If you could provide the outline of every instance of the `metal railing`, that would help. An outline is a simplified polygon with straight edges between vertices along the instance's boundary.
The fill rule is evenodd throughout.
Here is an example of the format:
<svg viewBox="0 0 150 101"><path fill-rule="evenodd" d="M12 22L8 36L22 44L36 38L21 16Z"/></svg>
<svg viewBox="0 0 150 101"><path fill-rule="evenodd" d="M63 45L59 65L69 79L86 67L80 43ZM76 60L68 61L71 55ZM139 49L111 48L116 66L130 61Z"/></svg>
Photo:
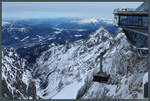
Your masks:
<svg viewBox="0 0 150 101"><path fill-rule="evenodd" d="M114 13L121 12L134 11L136 11L136 9L130 8L116 8L118 9L114 9Z"/></svg>
<svg viewBox="0 0 150 101"><path fill-rule="evenodd" d="M133 14L144 14L148 15L148 12L146 11L137 11L136 9L130 8L116 8L118 9L114 9L113 14L124 14L128 13Z"/></svg>

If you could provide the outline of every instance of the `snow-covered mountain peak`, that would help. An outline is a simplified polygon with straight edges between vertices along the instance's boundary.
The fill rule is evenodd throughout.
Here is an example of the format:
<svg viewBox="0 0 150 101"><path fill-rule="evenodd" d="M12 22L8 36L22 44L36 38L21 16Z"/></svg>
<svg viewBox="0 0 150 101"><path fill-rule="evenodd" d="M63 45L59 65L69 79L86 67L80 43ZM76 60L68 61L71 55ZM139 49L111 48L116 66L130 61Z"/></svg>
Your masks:
<svg viewBox="0 0 150 101"><path fill-rule="evenodd" d="M93 34L92 32L87 40L81 40L76 42L72 44L63 45L59 45L51 48L43 53L37 60L34 73L35 77L40 79L36 86L37 90L37 96L44 99L58 99L60 98L65 99L69 99L84 98L82 99L91 98L101 98L105 96L115 98L125 98L124 95L130 98L142 98L143 91L142 84L142 77L146 68L142 69L146 64L146 59L142 58L137 55L138 54L135 49L131 47L126 38L125 34L121 32L114 36L112 36L105 28L101 27ZM103 71L111 75L112 82L115 85L99 83L96 83L92 81L93 74L99 72L99 63L96 59L102 51L104 51L107 50L106 54L104 55L103 66ZM72 93L68 92L70 88L73 88ZM140 76L141 78L135 79L136 75ZM106 89L108 90L104 96L103 94ZM138 89L138 91L134 91L134 89ZM138 64L134 61L139 61ZM130 77L128 78L125 77L130 75ZM69 96L64 95L69 93ZM119 85L120 89L117 89ZM135 81L134 84L131 83ZM123 83L126 81L126 84ZM136 93L136 96L133 95ZM94 95L91 94L94 93Z"/></svg>
<svg viewBox="0 0 150 101"><path fill-rule="evenodd" d="M4 26L10 24L9 22L3 21L2 22L2 26Z"/></svg>
<svg viewBox="0 0 150 101"><path fill-rule="evenodd" d="M108 24L114 24L114 23L113 19L100 18L99 20Z"/></svg>
<svg viewBox="0 0 150 101"><path fill-rule="evenodd" d="M89 21L91 21L93 23L98 23L98 19L97 19L94 17L90 18Z"/></svg>
<svg viewBox="0 0 150 101"><path fill-rule="evenodd" d="M97 29L95 33L94 31L94 35L97 35L98 34L102 36L102 35L107 36L108 36L109 38L110 34L102 25L98 30Z"/></svg>
<svg viewBox="0 0 150 101"><path fill-rule="evenodd" d="M97 19L94 17L90 18L82 19L78 21L76 21L76 23L81 24L91 24L89 23L95 24L99 22L98 19Z"/></svg>
<svg viewBox="0 0 150 101"><path fill-rule="evenodd" d="M97 45L102 45L107 41L108 42L113 39L111 34L103 27L101 27L97 30L96 31L96 32L90 34L88 40L87 39L86 43L89 48L94 46Z"/></svg>

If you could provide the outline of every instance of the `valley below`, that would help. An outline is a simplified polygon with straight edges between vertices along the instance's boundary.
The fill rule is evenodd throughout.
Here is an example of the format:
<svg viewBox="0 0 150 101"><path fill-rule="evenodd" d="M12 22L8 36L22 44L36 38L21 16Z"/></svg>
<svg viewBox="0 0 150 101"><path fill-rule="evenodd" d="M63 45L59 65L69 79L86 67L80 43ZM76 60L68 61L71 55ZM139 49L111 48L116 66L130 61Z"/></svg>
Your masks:
<svg viewBox="0 0 150 101"><path fill-rule="evenodd" d="M146 79L149 77L144 77L148 70L148 64L147 60L148 58L148 54L142 54L135 46L130 43L122 29L117 26L111 21L104 20L99 20L95 18L86 19L70 18L61 18L59 19L47 19L37 20L33 19L27 20L3 21L2 26L2 92L2 96L6 98L21 99L143 99L144 89L143 78ZM93 76L100 71L100 62L96 60L102 52L106 51L103 57L102 66L103 64L103 71L110 76L109 82L104 83L98 82L93 81Z"/></svg>

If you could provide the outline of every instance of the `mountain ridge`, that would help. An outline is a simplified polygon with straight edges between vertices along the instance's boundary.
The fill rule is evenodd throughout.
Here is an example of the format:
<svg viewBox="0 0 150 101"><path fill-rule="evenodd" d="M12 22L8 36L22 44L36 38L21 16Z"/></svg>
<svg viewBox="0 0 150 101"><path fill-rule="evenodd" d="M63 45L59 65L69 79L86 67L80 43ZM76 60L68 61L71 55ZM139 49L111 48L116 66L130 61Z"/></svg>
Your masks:
<svg viewBox="0 0 150 101"><path fill-rule="evenodd" d="M79 88L73 91L77 94L76 95L72 94L69 98L73 98L74 99L78 98L83 99L93 98L95 99L104 97L109 98L109 97L118 98L124 98L125 94L128 98L142 98L142 93L143 93L141 80L143 75L146 70L146 58L140 57L137 55L139 54L128 42L126 37L124 33L119 33L115 36L113 36L107 31L102 27L95 32L96 33L91 34L87 40L81 40L74 43L73 44L53 46L48 50L42 54L40 58L37 61L35 67L40 67L35 69L35 77L40 78L36 86L41 89L37 89L37 96L43 99L57 99L57 97L67 98L64 93L69 93L67 89L76 85L78 85ZM114 85L109 85L101 83L94 83L92 80L92 75L98 72L98 62L94 60L99 54L105 50L108 50L104 56L104 60L103 63L104 67L103 71L111 75L112 80ZM129 82L128 86L134 86L131 83L132 80L136 80L135 78L137 74L141 77L134 83L135 87L130 90L128 87L124 90L124 81ZM95 90L93 86L98 87L103 85L102 90L103 91ZM109 88L110 87L116 90L117 93L113 93ZM92 92L98 95L99 93L103 95L96 96L91 95ZM135 61L142 61L139 67ZM106 92L104 89L110 90L105 95L104 92ZM84 91L87 86L91 89ZM119 91L117 91L117 86L121 87ZM138 89L138 91L133 91L131 90ZM130 78L124 78L130 75ZM126 95L125 92L131 92ZM120 94L124 94L121 97ZM112 67L115 66L115 68Z"/></svg>

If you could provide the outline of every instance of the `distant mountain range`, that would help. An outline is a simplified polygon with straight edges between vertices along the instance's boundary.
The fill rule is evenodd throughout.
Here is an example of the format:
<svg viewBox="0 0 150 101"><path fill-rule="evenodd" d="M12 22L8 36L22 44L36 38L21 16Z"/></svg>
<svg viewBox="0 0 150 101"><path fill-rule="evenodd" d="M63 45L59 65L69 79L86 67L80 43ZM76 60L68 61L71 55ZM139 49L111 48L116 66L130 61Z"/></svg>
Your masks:
<svg viewBox="0 0 150 101"><path fill-rule="evenodd" d="M10 21L12 20L4 21L2 23L2 45L4 45L6 47L11 47L15 48L20 56L25 58L31 62L34 62L36 57L43 51L45 51L47 48L48 50L48 45L52 43L62 44L66 44L66 42L72 43L72 42L83 39L87 39L90 33L93 33L98 28L101 26L102 26L107 29L110 33L114 34L117 32L118 28L117 26L113 25L112 20L98 19L94 18L80 19L82 18L67 18L47 19L36 19L20 20L16 20Z"/></svg>
<svg viewBox="0 0 150 101"><path fill-rule="evenodd" d="M102 20L98 20L94 18L88 19L70 19L68 18L64 19L61 18L57 19L36 19L26 20L8 21L3 21L2 24L2 39L3 37L2 44L5 45L7 47L22 48L31 47L35 45L49 41L50 43L55 42L59 43L60 44L64 44L66 41L73 42L80 39L84 39L88 37L89 34L95 31L98 27L102 26L109 30L111 32L109 33L114 33L117 31L117 27L114 25L106 22Z"/></svg>

